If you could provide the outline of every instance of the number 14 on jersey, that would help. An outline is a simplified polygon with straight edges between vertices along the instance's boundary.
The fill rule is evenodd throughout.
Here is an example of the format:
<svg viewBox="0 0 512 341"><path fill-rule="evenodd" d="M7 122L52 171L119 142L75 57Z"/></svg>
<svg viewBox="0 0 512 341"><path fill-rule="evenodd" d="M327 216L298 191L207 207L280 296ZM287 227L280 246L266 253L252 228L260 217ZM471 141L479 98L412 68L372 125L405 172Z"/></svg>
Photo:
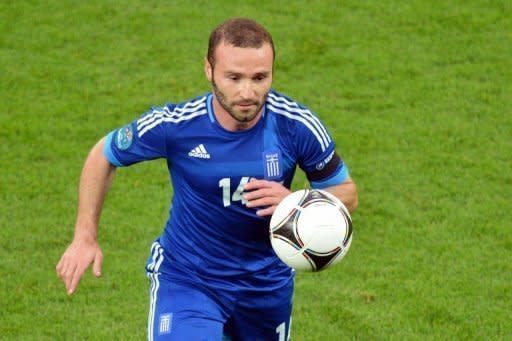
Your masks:
<svg viewBox="0 0 512 341"><path fill-rule="evenodd" d="M231 194L231 178L223 178L219 181L219 185L222 189L222 194L224 208L225 207L231 206L231 202L241 201L242 204L245 204L247 201L243 197L244 186L250 181L250 177L242 177L235 191Z"/></svg>

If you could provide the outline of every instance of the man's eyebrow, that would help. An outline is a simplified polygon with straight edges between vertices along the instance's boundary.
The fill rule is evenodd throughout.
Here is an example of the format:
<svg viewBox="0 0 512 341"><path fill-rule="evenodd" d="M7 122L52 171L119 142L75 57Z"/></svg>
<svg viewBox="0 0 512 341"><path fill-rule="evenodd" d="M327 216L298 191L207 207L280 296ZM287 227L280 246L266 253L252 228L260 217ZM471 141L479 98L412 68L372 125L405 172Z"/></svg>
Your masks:
<svg viewBox="0 0 512 341"><path fill-rule="evenodd" d="M228 70L224 72L224 74L229 75L234 75L241 76L245 74L241 72L231 71ZM270 71L263 71L259 72L255 72L253 75L257 76L261 75L266 76L270 74Z"/></svg>

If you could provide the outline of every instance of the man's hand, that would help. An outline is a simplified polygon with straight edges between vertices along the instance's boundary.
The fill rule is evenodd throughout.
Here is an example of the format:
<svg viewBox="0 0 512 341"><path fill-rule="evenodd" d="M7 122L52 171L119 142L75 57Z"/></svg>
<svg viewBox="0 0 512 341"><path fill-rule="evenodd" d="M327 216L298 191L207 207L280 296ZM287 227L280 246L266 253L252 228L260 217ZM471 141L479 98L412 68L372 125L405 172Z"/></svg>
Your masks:
<svg viewBox="0 0 512 341"><path fill-rule="evenodd" d="M101 277L101 268L103 257L100 247L97 241L91 238L85 238L77 239L75 238L64 253L61 258L56 267L57 274L66 285L66 289L69 295L74 293L82 276L91 263L93 263L92 273L97 277Z"/></svg>
<svg viewBox="0 0 512 341"><path fill-rule="evenodd" d="M272 215L276 207L291 191L278 182L263 180L258 180L253 178L251 181L244 186L244 198L247 202L246 207L263 207L256 212L258 216L265 216Z"/></svg>

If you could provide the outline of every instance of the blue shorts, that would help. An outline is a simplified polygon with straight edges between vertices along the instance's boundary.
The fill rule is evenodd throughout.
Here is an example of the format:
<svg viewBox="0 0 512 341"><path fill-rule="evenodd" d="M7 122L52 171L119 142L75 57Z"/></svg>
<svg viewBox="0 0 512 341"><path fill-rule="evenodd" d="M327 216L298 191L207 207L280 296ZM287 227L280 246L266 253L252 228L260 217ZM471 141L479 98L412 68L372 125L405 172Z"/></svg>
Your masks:
<svg viewBox="0 0 512 341"><path fill-rule="evenodd" d="M293 286L293 276L283 282L281 287L277 288L274 282L271 290L266 290L265 282L259 279L234 280L203 278L194 273L184 271L178 267L174 268L170 265L160 244L156 241L153 245L146 270L151 283L150 290L150 307L148 319L148 340L277 340L281 341L288 340L291 321ZM165 261L165 273L158 271Z"/></svg>

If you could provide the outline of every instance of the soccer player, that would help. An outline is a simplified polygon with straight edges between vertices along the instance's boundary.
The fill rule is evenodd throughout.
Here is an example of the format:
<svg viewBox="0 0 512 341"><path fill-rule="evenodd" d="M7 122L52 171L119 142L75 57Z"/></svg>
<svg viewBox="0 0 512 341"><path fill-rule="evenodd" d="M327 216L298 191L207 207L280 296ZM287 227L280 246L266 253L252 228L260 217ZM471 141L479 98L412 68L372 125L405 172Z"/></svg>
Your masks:
<svg viewBox="0 0 512 341"><path fill-rule="evenodd" d="M357 192L347 167L335 151L335 144L324 125L310 110L271 88L275 53L271 35L255 21L236 17L225 22L211 32L204 71L212 86L212 92L184 102L151 109L140 118L110 133L94 146L86 160L80 180L78 210L74 238L57 265L56 270L70 294L74 292L83 273L91 264L95 275L100 276L102 253L97 239L99 219L104 199L114 177L115 169L148 160L166 158L174 193L169 217L162 234L152 244L146 270L151 283L148 328L148 339L189 340L220 340L224 337L234 340L286 340L289 336L291 319L294 272L277 258L270 245L268 228L270 217L278 203L287 195L297 166L303 169L312 187L327 190L340 198L352 212L357 206Z"/></svg>

